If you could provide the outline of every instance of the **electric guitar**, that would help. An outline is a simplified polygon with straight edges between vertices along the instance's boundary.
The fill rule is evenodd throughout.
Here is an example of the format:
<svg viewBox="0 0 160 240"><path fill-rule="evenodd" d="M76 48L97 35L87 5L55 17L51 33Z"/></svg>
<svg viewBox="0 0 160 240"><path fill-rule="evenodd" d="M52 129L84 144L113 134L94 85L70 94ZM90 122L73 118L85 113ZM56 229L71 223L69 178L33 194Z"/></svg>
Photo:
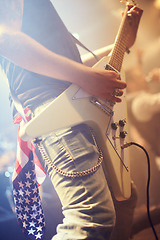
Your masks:
<svg viewBox="0 0 160 240"><path fill-rule="evenodd" d="M128 128L127 119L127 109L125 95L125 91L122 97L122 102L117 104L114 102L109 101L95 97L89 95L76 85L73 84L68 88L58 97L49 104L47 106L43 111L30 121L21 129L20 134L21 138L26 141L27 140L36 138L55 130L72 126L84 122L88 124L95 132L97 141L103 153L104 158L103 163L104 172L106 173L106 177L110 184L115 197L118 201L124 200L129 198L131 194L131 188L130 169L129 152L128 148L123 149L124 144L128 142L127 126ZM102 58L98 63L92 67L96 68L113 70L120 73L123 60L127 47L127 38L129 31L127 21L127 12L128 8L126 8L115 42L114 47L110 56ZM123 79L123 73L121 73L121 79Z"/></svg>

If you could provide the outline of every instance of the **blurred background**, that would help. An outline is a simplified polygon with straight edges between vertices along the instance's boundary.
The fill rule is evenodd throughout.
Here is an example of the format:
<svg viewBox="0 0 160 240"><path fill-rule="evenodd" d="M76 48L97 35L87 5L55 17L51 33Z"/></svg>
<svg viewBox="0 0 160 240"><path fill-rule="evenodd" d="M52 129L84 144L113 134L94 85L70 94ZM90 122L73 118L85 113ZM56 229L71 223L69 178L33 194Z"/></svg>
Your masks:
<svg viewBox="0 0 160 240"><path fill-rule="evenodd" d="M141 21L136 42L132 48L130 54L125 56L123 67L126 73L126 79L128 86L127 90L128 112L129 132L131 140L143 145L149 153L151 162L151 175L150 198L151 209L156 209L159 214L160 202L160 193L159 189L160 177L160 85L160 0L140 0L136 2L144 11ZM125 6L118 0L57 0L52 0L53 3L68 29L87 47L93 51L97 49L113 43L117 33ZM16 240L25 238L17 226L16 219L14 212L14 205L12 199L12 187L11 180L16 154L17 132L17 126L12 125L12 117L10 109L8 95L9 97L8 86L0 71L0 87L1 91L0 100L0 108L1 112L0 123L0 215L0 232L4 240L12 239L14 234ZM142 151L133 147L130 154L131 160L131 175L137 187L138 194L137 213L145 213L146 209L147 160ZM61 208L59 201L56 194L52 188L48 179L47 179L42 187L42 197L47 223L47 231L45 239L49 239L54 235L57 224L62 221ZM144 237L144 231L139 235L135 235L133 239L155 239L150 231ZM160 221L160 213L157 220L155 216L156 228ZM81 55L87 54L84 49L79 48ZM11 231L5 233L9 223Z"/></svg>

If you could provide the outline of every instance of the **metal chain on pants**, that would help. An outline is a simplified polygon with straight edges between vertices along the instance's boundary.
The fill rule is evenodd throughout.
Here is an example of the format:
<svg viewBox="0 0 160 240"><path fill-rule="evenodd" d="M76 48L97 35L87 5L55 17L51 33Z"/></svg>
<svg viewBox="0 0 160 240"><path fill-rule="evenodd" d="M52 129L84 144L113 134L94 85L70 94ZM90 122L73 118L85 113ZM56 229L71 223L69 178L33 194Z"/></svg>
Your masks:
<svg viewBox="0 0 160 240"><path fill-rule="evenodd" d="M97 171L97 170L100 166L103 160L103 154L96 141L95 135L92 129L90 129L91 133L92 136L95 144L98 150L99 154L98 160L96 165L93 167L83 171L77 172L66 172L62 170L56 166L55 165L51 160L45 150L43 145L42 144L41 140L36 140L35 142L44 160L45 161L52 166L53 169L59 174L63 176L72 178L77 177L85 176L93 173Z"/></svg>

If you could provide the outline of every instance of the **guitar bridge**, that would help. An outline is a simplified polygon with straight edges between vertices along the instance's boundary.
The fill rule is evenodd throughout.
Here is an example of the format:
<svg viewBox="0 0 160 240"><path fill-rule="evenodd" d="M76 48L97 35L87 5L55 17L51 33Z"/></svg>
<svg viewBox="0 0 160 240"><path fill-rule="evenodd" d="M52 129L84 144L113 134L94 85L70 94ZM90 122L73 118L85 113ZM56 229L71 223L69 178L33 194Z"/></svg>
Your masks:
<svg viewBox="0 0 160 240"><path fill-rule="evenodd" d="M90 102L97 106L99 108L104 112L111 117L113 116L113 111L112 109L115 103L114 102L102 99L99 99L95 97L90 97Z"/></svg>

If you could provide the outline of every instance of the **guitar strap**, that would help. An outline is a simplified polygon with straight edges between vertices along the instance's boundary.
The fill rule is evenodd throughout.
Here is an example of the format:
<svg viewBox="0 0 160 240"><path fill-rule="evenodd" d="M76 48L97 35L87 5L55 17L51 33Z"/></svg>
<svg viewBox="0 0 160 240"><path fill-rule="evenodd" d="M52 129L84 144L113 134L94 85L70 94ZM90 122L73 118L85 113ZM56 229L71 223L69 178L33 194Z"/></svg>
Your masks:
<svg viewBox="0 0 160 240"><path fill-rule="evenodd" d="M81 42L72 34L70 33L71 36L74 42L87 51L92 54L97 61L101 60L97 57L99 56L97 56L89 49Z"/></svg>

